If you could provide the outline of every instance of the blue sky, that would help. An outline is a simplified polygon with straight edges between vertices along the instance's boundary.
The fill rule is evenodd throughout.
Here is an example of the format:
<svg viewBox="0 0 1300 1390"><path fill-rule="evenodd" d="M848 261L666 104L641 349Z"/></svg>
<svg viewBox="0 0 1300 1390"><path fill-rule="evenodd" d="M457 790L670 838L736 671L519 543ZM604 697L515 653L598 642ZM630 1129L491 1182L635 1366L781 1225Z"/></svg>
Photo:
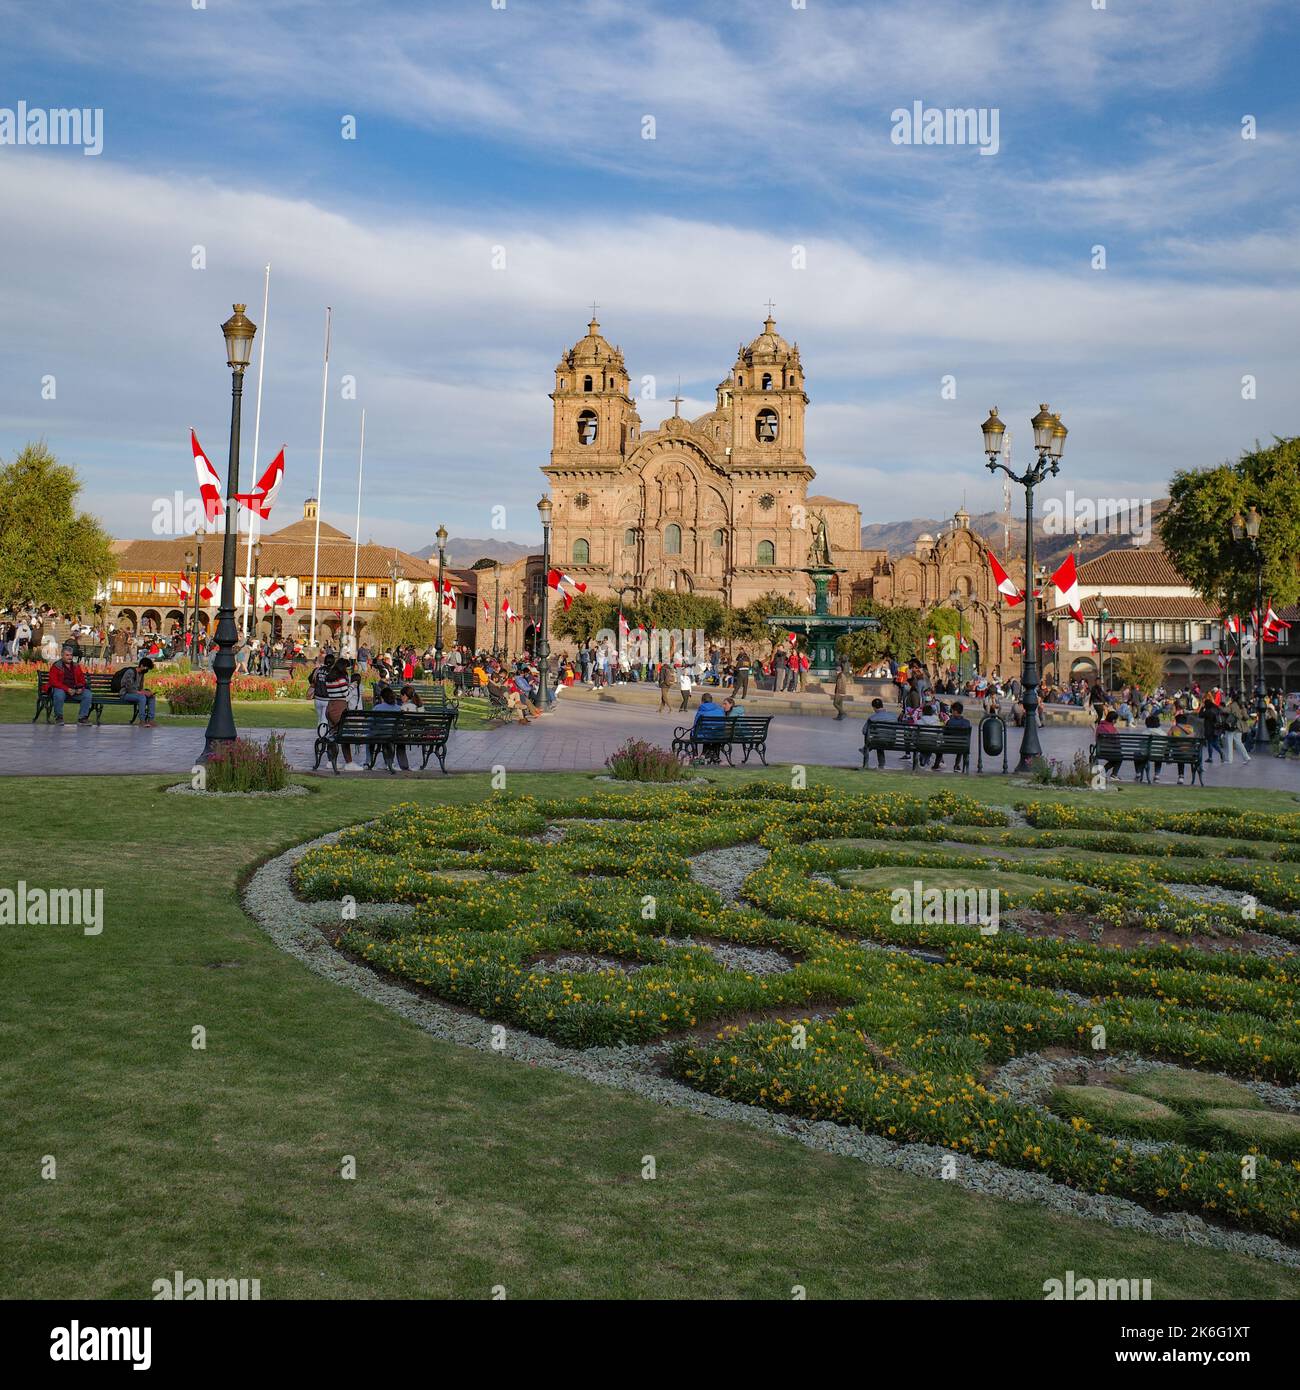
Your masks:
<svg viewBox="0 0 1300 1390"><path fill-rule="evenodd" d="M493 507L506 507L507 539L530 539L549 443L552 370L561 350L582 334L593 297L606 335L623 346L634 382L653 374L659 399L640 406L647 426L665 414L679 373L689 413L700 413L772 297L780 330L801 344L811 399L807 437L818 490L857 501L867 522L997 505L1002 492L982 468L977 426L994 402L1011 423L1021 461L1036 403L1050 400L1072 431L1059 487L1092 497L1158 497L1174 467L1220 462L1260 438L1297 432L1300 285L1295 6L1280 0L1105 0L890 3L555 0L444 0L431 4L298 0L125 0L110 7L50 0L3 6L0 107L102 106L104 153L0 145L0 289L9 331L0 343L0 456L40 437L83 472L87 500L117 535L147 535L153 499L193 485L185 432L194 424L214 459L224 459L228 385L217 327L238 297L260 318L263 264L273 264L260 465L284 442L289 466L276 523L291 521L315 485L324 305L335 309L322 510L351 531L360 407L368 409L364 534L417 549L443 521L454 534L487 536ZM891 111L913 104L997 110L999 151L891 143ZM255 381L249 381L243 471L250 474ZM341 139L343 116L356 117L356 140Z"/></svg>

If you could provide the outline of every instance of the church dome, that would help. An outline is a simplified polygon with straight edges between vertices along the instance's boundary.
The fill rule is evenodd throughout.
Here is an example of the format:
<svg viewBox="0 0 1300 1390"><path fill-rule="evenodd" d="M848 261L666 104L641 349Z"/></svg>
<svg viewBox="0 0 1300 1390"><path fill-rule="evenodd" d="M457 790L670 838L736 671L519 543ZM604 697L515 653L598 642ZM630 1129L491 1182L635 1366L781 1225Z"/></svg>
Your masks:
<svg viewBox="0 0 1300 1390"><path fill-rule="evenodd" d="M587 334L582 338L565 354L564 361L568 366L588 365L597 364L603 366L612 363L622 366L623 357L620 349L610 345L606 338L599 332L600 324L594 316L589 322Z"/></svg>
<svg viewBox="0 0 1300 1390"><path fill-rule="evenodd" d="M749 366L757 362L768 362L785 361L790 357L792 350L790 344L776 331L774 320L770 313L764 322L763 331L745 347L741 351L740 356Z"/></svg>

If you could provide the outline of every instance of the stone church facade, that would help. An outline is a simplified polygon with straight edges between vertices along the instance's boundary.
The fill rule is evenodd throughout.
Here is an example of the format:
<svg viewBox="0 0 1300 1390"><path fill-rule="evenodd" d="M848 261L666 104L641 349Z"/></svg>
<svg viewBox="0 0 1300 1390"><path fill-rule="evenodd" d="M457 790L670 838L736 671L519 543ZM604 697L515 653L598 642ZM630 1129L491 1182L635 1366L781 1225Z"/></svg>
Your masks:
<svg viewBox="0 0 1300 1390"><path fill-rule="evenodd" d="M622 351L607 341L593 316L585 336L563 353L554 371L552 448L544 471L553 503L552 563L599 595L613 595L623 586L640 595L658 587L712 596L735 608L772 591L789 595L795 612L811 608L812 583L805 574L814 515L824 516L835 565L842 570L831 591L834 611L847 613L857 597L920 608L944 604L954 590L962 595L968 635L974 637L984 670L1012 670L1018 661L1010 642L1021 620L1001 604L985 558L986 545L962 510L942 537L919 536L912 555L892 560L884 549L862 549L860 508L854 503L807 492L815 476L805 451L806 379L798 345L786 342L769 313L758 336L740 348L709 412L691 421L679 415L680 398L673 398L674 413L644 429Z"/></svg>

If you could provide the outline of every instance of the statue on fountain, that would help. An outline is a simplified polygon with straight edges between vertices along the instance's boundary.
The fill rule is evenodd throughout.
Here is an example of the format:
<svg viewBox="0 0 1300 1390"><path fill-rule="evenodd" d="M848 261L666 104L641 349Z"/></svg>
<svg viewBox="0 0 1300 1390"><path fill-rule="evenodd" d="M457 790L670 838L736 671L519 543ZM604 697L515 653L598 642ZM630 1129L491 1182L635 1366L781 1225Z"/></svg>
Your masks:
<svg viewBox="0 0 1300 1390"><path fill-rule="evenodd" d="M828 533L828 525L823 511L820 510L812 514L812 537L808 554L808 568L830 567L832 563Z"/></svg>

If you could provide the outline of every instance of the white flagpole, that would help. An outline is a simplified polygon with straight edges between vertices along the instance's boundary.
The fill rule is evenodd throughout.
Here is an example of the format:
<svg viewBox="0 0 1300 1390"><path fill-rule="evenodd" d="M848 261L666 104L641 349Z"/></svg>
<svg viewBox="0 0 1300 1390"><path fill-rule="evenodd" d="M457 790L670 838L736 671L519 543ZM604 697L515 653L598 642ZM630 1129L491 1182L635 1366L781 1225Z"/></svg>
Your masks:
<svg viewBox="0 0 1300 1390"><path fill-rule="evenodd" d="M361 429L357 492L356 524L354 530L354 568L351 594L352 598L349 632L352 649L350 654L355 657L359 645L356 640L356 630L355 626L358 572L359 540L364 452L366 411L363 407L361 414Z"/></svg>
<svg viewBox="0 0 1300 1390"><path fill-rule="evenodd" d="M259 456L260 432L260 421L262 409L262 393L269 306L269 278L271 267L269 263L265 266L264 301L262 316L257 401L255 416L252 477L256 479ZM246 571L244 579L245 597L243 620L243 628L246 639L251 634L249 589L252 576L252 551L254 543L254 532L258 525L258 514L250 508L246 558ZM251 607L255 608L255 599Z"/></svg>
<svg viewBox="0 0 1300 1390"><path fill-rule="evenodd" d="M309 645L316 647L317 592L319 585L318 569L322 486L323 482L323 458L328 380L328 369L332 313L332 308L327 305L323 375L322 400L318 462L318 480L316 494L316 510L313 562L312 599L310 617Z"/></svg>

